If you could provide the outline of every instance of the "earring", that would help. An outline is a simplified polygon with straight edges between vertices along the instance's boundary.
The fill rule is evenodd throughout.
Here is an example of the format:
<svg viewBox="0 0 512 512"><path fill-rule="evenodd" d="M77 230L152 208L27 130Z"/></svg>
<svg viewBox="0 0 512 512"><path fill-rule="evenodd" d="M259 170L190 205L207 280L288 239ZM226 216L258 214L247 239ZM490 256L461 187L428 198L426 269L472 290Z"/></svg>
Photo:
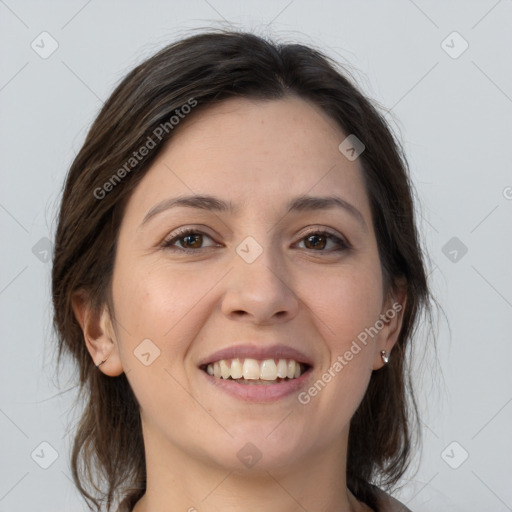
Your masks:
<svg viewBox="0 0 512 512"><path fill-rule="evenodd" d="M382 359L385 364L388 364L389 360L389 357L386 351L384 350L383 349L380 353Z"/></svg>

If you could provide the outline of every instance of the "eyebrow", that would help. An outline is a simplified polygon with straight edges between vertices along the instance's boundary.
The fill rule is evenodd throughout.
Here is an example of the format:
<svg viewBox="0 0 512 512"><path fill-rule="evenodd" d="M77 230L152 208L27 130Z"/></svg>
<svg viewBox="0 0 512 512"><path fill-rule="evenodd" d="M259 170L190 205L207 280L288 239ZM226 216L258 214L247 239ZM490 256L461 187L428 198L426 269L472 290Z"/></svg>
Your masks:
<svg viewBox="0 0 512 512"><path fill-rule="evenodd" d="M153 207L145 216L141 224L141 227L145 224L152 218L164 211L178 207L185 207L235 215L240 212L240 207L235 205L230 201L226 201L210 195L188 195L164 200ZM363 216L357 208L342 198L335 196L313 196L303 195L291 199L287 205L287 213L295 212L314 211L320 211L335 208L340 208L347 212L362 225L366 232L368 228Z"/></svg>

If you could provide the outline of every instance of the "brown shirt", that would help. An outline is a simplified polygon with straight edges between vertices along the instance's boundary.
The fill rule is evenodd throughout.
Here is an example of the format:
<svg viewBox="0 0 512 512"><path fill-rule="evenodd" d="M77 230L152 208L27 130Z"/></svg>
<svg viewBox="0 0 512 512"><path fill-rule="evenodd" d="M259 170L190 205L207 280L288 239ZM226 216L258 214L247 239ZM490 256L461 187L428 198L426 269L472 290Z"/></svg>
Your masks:
<svg viewBox="0 0 512 512"><path fill-rule="evenodd" d="M377 490L378 500L378 508L375 512L412 512L410 509L396 499L379 489Z"/></svg>

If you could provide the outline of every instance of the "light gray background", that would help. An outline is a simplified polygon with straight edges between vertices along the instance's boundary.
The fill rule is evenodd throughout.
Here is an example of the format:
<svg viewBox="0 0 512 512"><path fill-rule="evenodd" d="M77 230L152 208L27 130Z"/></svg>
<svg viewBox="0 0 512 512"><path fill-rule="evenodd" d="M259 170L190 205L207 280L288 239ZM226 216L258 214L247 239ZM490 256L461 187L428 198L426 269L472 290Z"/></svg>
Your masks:
<svg viewBox="0 0 512 512"><path fill-rule="evenodd" d="M431 352L417 378L425 434L423 455L417 459L418 472L398 494L414 512L455 511L512 511L512 387L511 368L512 287L511 264L512 177L510 152L512 144L512 0L432 2L423 0L357 1L253 0L239 3L233 0L157 1L0 1L0 138L2 259L0 283L1 374L0 389L0 512L87 510L70 482L69 455L72 391L60 394L55 384L49 284L51 272L46 238L52 239L61 184L92 120L116 83L137 63L194 27L232 24L283 39L315 44L342 63L352 66L364 91L390 110L387 117L404 142L421 205L420 229L431 257L430 281L450 323L439 318L439 372ZM51 41L39 35L45 30L58 42L58 49L45 60L31 48L31 42L49 50ZM52 449L39 443L48 442L59 456L46 470L39 465L51 462ZM462 256L460 242L468 248Z"/></svg>

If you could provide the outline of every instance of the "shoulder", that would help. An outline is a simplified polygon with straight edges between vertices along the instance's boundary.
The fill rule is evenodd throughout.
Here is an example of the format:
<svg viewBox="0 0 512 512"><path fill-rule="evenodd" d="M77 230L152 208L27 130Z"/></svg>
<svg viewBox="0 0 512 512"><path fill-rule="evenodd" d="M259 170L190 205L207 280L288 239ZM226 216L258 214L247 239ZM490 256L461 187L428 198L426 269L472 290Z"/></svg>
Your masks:
<svg viewBox="0 0 512 512"><path fill-rule="evenodd" d="M383 491L377 488L378 506L378 512L412 512L408 507L399 501Z"/></svg>

